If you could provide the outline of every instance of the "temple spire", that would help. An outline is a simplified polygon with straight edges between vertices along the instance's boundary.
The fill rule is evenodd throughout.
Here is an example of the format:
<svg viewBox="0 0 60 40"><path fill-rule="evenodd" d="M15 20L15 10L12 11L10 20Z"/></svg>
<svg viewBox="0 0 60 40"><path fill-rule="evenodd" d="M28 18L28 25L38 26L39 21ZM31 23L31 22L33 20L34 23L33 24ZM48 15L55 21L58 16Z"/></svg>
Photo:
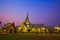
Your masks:
<svg viewBox="0 0 60 40"><path fill-rule="evenodd" d="M27 10L27 15L25 20L24 23L24 24L28 25L29 24L30 26L30 21L28 16L28 12Z"/></svg>
<svg viewBox="0 0 60 40"><path fill-rule="evenodd" d="M28 12L27 10L27 15L26 19L30 19L28 17Z"/></svg>

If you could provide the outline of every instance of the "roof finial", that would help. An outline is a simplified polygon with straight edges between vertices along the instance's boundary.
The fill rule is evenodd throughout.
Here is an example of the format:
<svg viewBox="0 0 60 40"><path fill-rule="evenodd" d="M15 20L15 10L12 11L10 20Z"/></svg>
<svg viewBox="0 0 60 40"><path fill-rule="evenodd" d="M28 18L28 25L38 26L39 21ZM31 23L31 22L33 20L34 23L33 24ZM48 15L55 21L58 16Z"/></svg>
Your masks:
<svg viewBox="0 0 60 40"><path fill-rule="evenodd" d="M27 19L28 17L28 10L27 12Z"/></svg>

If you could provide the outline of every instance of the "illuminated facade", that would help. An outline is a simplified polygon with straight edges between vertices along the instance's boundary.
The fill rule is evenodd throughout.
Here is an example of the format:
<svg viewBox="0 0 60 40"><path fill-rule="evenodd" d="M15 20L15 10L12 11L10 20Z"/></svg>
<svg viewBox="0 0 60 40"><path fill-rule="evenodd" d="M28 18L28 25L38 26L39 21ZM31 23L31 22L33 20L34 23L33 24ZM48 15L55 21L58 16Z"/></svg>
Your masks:
<svg viewBox="0 0 60 40"><path fill-rule="evenodd" d="M60 27L59 26L55 26L57 27L54 27L55 31L56 32L60 32Z"/></svg>
<svg viewBox="0 0 60 40"><path fill-rule="evenodd" d="M43 24L35 24L33 28L33 24L30 23L28 16L28 13L25 20L22 24L21 22L21 24L18 28L18 32L28 32L35 33L33 32L38 33L43 33L48 32L47 28L45 28ZM36 25L37 28L35 28ZM38 26L39 26L39 27L38 28Z"/></svg>
<svg viewBox="0 0 60 40"><path fill-rule="evenodd" d="M23 24L25 25L28 30L31 28L31 24L28 17L28 13L27 16Z"/></svg>
<svg viewBox="0 0 60 40"><path fill-rule="evenodd" d="M18 31L21 32L30 32L30 31L32 27L28 17L28 12L25 20L18 28Z"/></svg>
<svg viewBox="0 0 60 40"><path fill-rule="evenodd" d="M16 30L14 23L7 23L6 26L5 24L3 28L0 28L0 34L1 32L6 33L14 33L16 31L19 33L23 33L21 32L26 33L48 33L53 31L49 29L44 26L44 24L31 24L30 19L29 21L28 12L25 20L25 21L18 26ZM55 32L60 32L60 27L55 27L54 30L55 28ZM1 25L1 21L0 23Z"/></svg>

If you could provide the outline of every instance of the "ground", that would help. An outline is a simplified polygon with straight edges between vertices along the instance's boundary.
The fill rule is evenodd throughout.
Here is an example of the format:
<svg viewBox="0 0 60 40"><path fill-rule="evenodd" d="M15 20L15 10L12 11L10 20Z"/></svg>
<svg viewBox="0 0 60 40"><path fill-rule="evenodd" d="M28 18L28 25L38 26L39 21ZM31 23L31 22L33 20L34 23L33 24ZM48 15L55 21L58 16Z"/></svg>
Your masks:
<svg viewBox="0 0 60 40"><path fill-rule="evenodd" d="M14 34L0 34L0 40L60 40L60 34L56 35L58 34L41 34L29 33L22 33L16 34L18 33Z"/></svg>

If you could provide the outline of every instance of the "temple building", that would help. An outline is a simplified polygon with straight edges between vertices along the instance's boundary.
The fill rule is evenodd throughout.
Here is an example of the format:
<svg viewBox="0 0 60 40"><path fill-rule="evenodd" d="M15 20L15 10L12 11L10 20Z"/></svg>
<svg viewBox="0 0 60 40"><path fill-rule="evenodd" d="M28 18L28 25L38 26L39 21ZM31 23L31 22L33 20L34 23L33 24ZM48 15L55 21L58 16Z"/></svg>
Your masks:
<svg viewBox="0 0 60 40"><path fill-rule="evenodd" d="M55 26L53 31L52 29L45 27L47 26L43 26L45 25L40 23L38 24L32 24L29 19L28 15L28 11L27 14L27 15L24 22L23 22L17 27L15 27L14 23L9 23L5 24L2 28L0 25L0 34L8 34L17 32L20 33L42 33L40 34L49 33L47 34L52 33L60 33L60 26ZM0 23L1 25L1 20Z"/></svg>
<svg viewBox="0 0 60 40"><path fill-rule="evenodd" d="M34 25L30 32L33 33L48 33L49 31L49 29L42 25L41 26L39 24L35 24L35 25L39 25L40 26L36 26L36 28Z"/></svg>
<svg viewBox="0 0 60 40"><path fill-rule="evenodd" d="M56 33L60 33L60 27L59 26L55 26L54 28Z"/></svg>
<svg viewBox="0 0 60 40"><path fill-rule="evenodd" d="M6 23L2 29L3 33L7 33L5 34L10 33L14 33L15 31L15 27L14 23L7 23L7 25Z"/></svg>
<svg viewBox="0 0 60 40"><path fill-rule="evenodd" d="M48 32L48 28L44 27L44 24L31 24L28 16L28 12L25 20L22 24L21 22L21 24L18 28L18 32L29 32L34 33L32 32L39 33L44 33Z"/></svg>
<svg viewBox="0 0 60 40"><path fill-rule="evenodd" d="M28 17L28 13L27 16L23 24L27 27L28 30L31 29L31 24Z"/></svg>
<svg viewBox="0 0 60 40"><path fill-rule="evenodd" d="M25 20L18 28L18 31L21 32L30 32L30 31L32 27L28 17L28 12Z"/></svg>

